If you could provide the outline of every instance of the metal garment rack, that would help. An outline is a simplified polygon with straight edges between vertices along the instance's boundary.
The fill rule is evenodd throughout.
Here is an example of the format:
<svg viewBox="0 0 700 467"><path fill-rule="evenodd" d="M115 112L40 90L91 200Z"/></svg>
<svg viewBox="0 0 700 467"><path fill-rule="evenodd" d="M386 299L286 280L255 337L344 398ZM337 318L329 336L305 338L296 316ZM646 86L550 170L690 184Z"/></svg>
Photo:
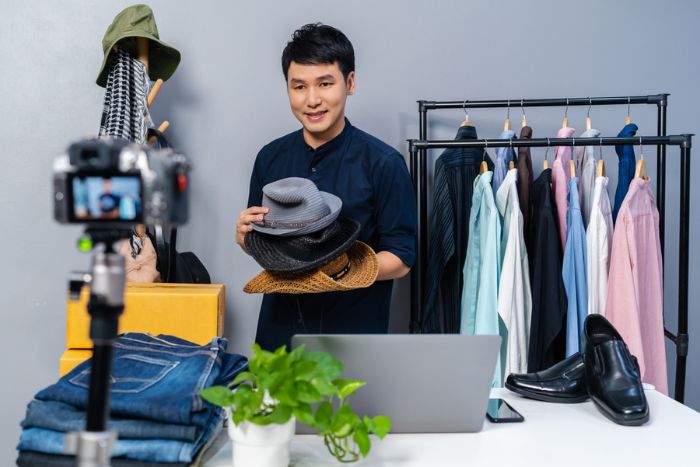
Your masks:
<svg viewBox="0 0 700 467"><path fill-rule="evenodd" d="M666 116L668 93L647 96L539 99L488 100L480 101L419 101L419 140L409 139L410 168L418 209L417 260L411 275L411 319L410 332L419 332L428 256L427 153L428 149L508 147L593 146L635 145L657 145L657 168L656 172L657 202L660 218L660 239L663 256L665 235L666 146L680 146L680 186L678 328L676 335L665 329L665 335L676 345L676 362L675 399L680 402L684 402L687 351L688 353L688 294L690 171L690 159L693 134L666 136ZM439 109L459 109L525 107L551 107L617 105L633 105L650 104L657 106L657 136L584 138L540 138L519 140L485 139L464 141L454 140L428 140L428 110Z"/></svg>

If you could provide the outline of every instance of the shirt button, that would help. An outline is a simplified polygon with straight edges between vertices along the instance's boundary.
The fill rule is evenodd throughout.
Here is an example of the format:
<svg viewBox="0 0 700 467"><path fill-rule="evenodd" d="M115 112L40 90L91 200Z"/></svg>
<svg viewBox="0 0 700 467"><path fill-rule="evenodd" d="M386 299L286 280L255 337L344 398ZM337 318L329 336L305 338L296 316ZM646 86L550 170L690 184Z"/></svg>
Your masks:
<svg viewBox="0 0 700 467"><path fill-rule="evenodd" d="M311 171L314 173L316 172L316 168L314 167L310 169L312 170Z"/></svg>

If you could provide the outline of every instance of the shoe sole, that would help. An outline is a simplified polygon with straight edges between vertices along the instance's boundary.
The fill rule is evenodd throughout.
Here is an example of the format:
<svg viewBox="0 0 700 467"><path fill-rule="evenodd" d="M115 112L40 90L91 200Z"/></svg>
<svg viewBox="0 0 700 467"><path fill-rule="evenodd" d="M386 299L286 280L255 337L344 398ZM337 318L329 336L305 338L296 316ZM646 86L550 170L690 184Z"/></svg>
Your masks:
<svg viewBox="0 0 700 467"><path fill-rule="evenodd" d="M640 415L632 416L616 415L609 411L605 405L593 398L592 400L599 411L608 419L617 424L625 426L639 426L644 424L649 421L649 413L648 406L646 412Z"/></svg>
<svg viewBox="0 0 700 467"><path fill-rule="evenodd" d="M569 397L565 398L546 395L534 393L528 391L509 384L507 381L504 386L509 390L518 394L524 397L536 400L545 402L558 403L581 403L586 401L589 399L588 395L584 395L575 397Z"/></svg>

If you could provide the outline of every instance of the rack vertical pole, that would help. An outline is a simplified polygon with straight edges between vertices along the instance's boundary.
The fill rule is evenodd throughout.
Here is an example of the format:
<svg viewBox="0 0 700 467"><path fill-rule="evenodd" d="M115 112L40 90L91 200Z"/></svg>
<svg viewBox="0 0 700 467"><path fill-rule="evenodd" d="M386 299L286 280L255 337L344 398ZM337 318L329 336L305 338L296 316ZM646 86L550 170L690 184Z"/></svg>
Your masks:
<svg viewBox="0 0 700 467"><path fill-rule="evenodd" d="M420 330L420 316L421 292L423 287L421 279L421 273L422 259L420 255L421 238L420 237L420 226L416 236L416 252L414 264L411 274L411 300L409 333L418 333ZM409 146L409 159L416 206L419 206L419 188L418 151L410 141ZM421 222L420 215L417 215L417 221L419 227Z"/></svg>
<svg viewBox="0 0 700 467"><path fill-rule="evenodd" d="M679 402L684 403L686 367L686 361L688 350L688 284L689 262L689 226L690 220L689 216L690 192L690 152L692 144L692 135L684 135L687 139L681 146L680 214L679 239L679 272L678 295L678 327L676 343L677 358L676 363L675 398Z"/></svg>
<svg viewBox="0 0 700 467"><path fill-rule="evenodd" d="M656 179L657 189L657 205L659 209L660 220L659 225L660 240L662 255L662 262L664 261L665 241L665 202L666 180L666 145L659 145L657 148L657 175ZM667 112L667 102L668 94L662 94L663 99L657 103L657 136L666 136L667 132L667 126L666 122Z"/></svg>
<svg viewBox="0 0 700 467"><path fill-rule="evenodd" d="M427 180L428 165L427 162L427 149L421 149L419 152L419 164L420 182L419 186L420 198L418 206L420 220L418 242L419 248L417 252L421 260L419 267L420 281L421 286L418 296L418 316L422 316L422 293L424 286L427 273L428 241ZM423 101L419 101L419 138L422 140L427 140L427 110L424 105Z"/></svg>

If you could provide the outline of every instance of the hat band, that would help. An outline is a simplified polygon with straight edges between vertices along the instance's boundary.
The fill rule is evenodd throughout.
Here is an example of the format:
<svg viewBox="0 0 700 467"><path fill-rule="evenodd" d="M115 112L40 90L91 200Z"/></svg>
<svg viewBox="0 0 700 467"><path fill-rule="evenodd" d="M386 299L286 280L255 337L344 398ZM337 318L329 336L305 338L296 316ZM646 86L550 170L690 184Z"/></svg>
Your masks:
<svg viewBox="0 0 700 467"><path fill-rule="evenodd" d="M262 222L258 222L255 224L262 227L277 228L302 228L308 226L308 225L321 220L327 216L327 213L321 216L316 218L295 222L291 222L270 220L265 220L265 218Z"/></svg>
<svg viewBox="0 0 700 467"><path fill-rule="evenodd" d="M329 276L332 280L336 281L340 279L346 275L350 270L351 268L351 264L349 258L348 261L344 267L339 271L333 274L329 274Z"/></svg>

